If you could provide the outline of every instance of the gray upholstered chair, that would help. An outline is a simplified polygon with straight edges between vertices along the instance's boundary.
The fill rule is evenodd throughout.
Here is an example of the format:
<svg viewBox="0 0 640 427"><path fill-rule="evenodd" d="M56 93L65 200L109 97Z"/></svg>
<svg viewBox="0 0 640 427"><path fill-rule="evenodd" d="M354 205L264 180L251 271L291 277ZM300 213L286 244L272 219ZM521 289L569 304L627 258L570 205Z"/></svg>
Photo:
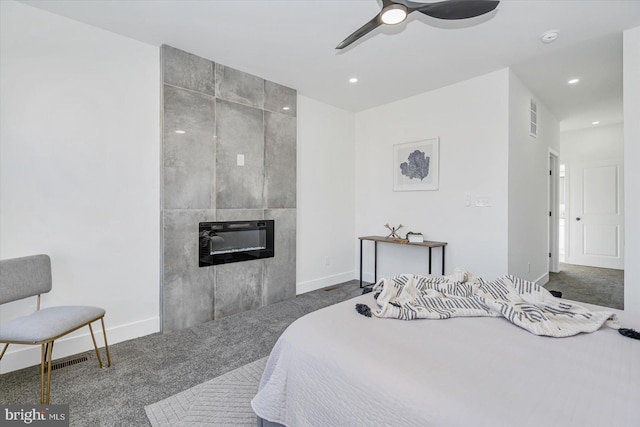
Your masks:
<svg viewBox="0 0 640 427"><path fill-rule="evenodd" d="M40 294L49 292L52 287L51 264L50 257L44 254L24 257L4 260L0 260L0 304L6 303L37 295L37 308L34 313L0 324L0 343L6 344L0 356L1 360L10 344L41 345L41 404L49 404L51 377L51 365L53 346L55 340L84 326L89 326L100 369L103 365L93 332L91 322L101 320L108 367L111 363L104 324L105 309L88 306L60 306L47 308L40 310Z"/></svg>

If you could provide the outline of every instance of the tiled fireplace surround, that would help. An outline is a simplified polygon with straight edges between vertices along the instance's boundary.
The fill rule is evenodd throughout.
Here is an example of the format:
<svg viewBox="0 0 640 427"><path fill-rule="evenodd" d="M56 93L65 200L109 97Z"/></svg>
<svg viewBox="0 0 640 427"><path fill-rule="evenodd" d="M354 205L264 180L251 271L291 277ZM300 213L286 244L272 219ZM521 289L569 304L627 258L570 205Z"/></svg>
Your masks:
<svg viewBox="0 0 640 427"><path fill-rule="evenodd" d="M235 313L260 307L295 296L296 212L296 91L166 45L161 50L163 77L163 133L162 237L163 259L162 290L162 331L177 330ZM275 258L198 268L198 223L206 221L225 221L251 219L275 219ZM237 166L237 154L244 155L245 166Z"/></svg>

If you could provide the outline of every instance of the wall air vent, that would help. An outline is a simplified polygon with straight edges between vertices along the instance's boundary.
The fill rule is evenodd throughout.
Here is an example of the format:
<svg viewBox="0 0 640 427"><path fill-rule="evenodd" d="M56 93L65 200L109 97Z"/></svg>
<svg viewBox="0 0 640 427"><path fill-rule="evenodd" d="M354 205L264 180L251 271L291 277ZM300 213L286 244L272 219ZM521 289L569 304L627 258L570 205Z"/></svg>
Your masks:
<svg viewBox="0 0 640 427"><path fill-rule="evenodd" d="M530 103L530 116L529 131L529 135L535 138L537 137L538 124L537 119L537 104L535 100L531 98Z"/></svg>

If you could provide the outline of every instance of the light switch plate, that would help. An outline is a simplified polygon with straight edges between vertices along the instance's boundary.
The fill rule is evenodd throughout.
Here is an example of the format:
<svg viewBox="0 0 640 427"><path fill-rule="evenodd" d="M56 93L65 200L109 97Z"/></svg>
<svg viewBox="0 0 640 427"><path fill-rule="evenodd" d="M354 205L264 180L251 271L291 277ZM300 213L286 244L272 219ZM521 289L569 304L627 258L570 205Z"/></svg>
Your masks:
<svg viewBox="0 0 640 427"><path fill-rule="evenodd" d="M484 196L480 197L476 197L475 207L491 207L492 205L492 201L490 197L487 197Z"/></svg>
<svg viewBox="0 0 640 427"><path fill-rule="evenodd" d="M245 158L243 154L237 154L237 166L244 166L245 164Z"/></svg>

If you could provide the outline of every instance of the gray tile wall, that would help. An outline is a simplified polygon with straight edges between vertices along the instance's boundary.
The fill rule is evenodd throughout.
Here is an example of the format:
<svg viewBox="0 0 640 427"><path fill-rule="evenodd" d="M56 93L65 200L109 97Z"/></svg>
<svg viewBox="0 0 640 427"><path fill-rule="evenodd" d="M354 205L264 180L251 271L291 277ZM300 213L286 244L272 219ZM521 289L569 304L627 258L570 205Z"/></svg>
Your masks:
<svg viewBox="0 0 640 427"><path fill-rule="evenodd" d="M163 161L162 218L163 224L162 325L163 331L177 330L235 313L295 297L296 209L296 91L166 45L162 49L163 95ZM251 219L275 219L275 257L209 267L198 267L198 223L204 221L246 220ZM244 154L245 166L237 166L237 154Z"/></svg>
<svg viewBox="0 0 640 427"><path fill-rule="evenodd" d="M215 178L216 138L215 139L216 122L215 118L216 100L212 97L167 85L164 89L163 97L164 109L163 149L164 187L164 207L168 209L215 209L215 194L212 190L212 184ZM180 130L186 133L175 133Z"/></svg>
<svg viewBox="0 0 640 427"><path fill-rule="evenodd" d="M218 111L217 133L218 144L216 162L217 173L216 206L222 209L229 209L244 208L255 209L264 207L263 191L265 176L264 142L265 138L264 125L264 111L259 109L222 100L218 100ZM237 166L237 154L244 155L245 166Z"/></svg>
<svg viewBox="0 0 640 427"><path fill-rule="evenodd" d="M278 208L296 208L296 118L278 113L264 112L265 130L264 146L265 169L264 194L266 206L273 209Z"/></svg>

